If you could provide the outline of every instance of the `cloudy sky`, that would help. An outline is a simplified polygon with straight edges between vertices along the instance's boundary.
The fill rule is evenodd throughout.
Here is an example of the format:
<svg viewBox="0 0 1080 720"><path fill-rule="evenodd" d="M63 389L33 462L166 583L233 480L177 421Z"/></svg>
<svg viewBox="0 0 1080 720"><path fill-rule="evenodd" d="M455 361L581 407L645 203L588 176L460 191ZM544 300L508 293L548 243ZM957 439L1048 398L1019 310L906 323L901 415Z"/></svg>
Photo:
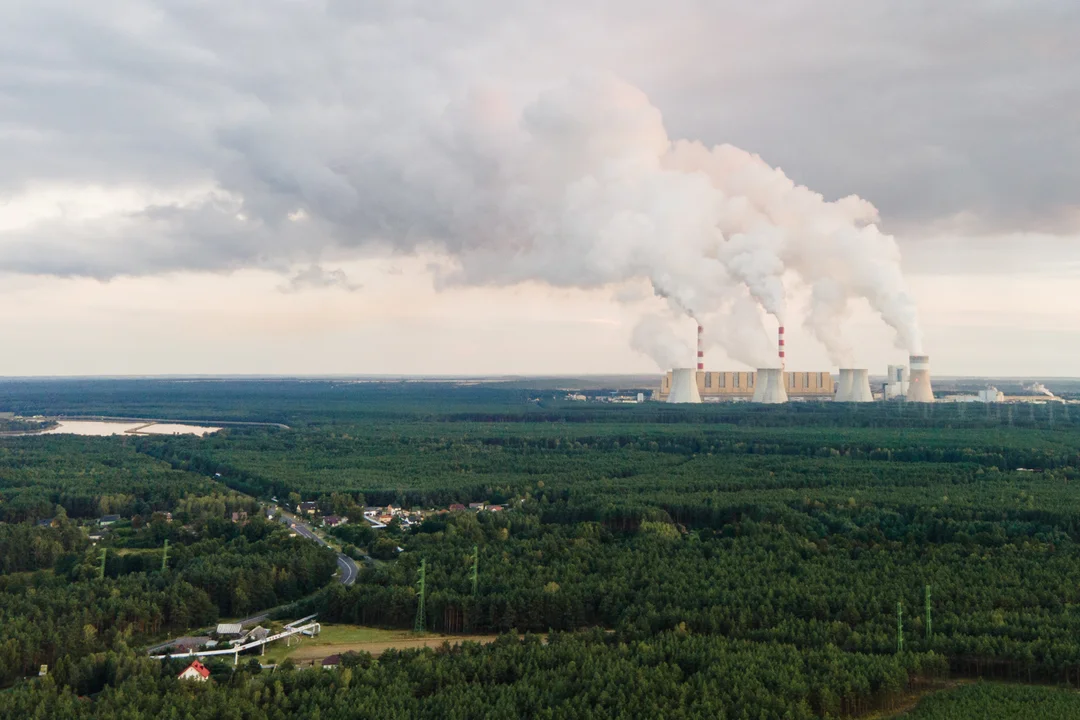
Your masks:
<svg viewBox="0 0 1080 720"><path fill-rule="evenodd" d="M213 2L129 0L7 0L0 19L0 375L243 373L558 373L659 371L657 353L641 353L642 318L666 317L675 335L692 338L694 320L673 310L672 297L700 316L728 307L744 289L717 243L751 227L785 233L783 241L811 248L843 248L872 222L900 249L904 298L917 306L925 350L940 374L1080 375L1080 43L1080 4L1063 0L929 2L636 0L567 2L276 0ZM853 361L877 370L905 356L904 329L881 319L897 293L875 294L871 280L852 276L841 314ZM774 276L784 281L790 368L825 369L837 358L811 320L811 291L835 266L784 262ZM816 201L785 186L768 196L749 180L759 161L823 197ZM730 332L711 349L709 366L738 365L744 341ZM669 154L673 140L700 142L696 161ZM762 314L753 330L772 333L776 320ZM710 149L731 144L757 158ZM874 206L844 204L853 194Z"/></svg>

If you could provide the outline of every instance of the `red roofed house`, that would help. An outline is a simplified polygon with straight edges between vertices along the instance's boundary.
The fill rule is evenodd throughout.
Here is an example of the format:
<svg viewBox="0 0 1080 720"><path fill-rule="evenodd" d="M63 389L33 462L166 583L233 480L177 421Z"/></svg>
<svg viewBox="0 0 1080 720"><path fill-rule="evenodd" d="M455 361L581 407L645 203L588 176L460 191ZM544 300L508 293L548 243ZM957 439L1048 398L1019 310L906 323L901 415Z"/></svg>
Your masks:
<svg viewBox="0 0 1080 720"><path fill-rule="evenodd" d="M195 680L201 682L207 681L210 677L210 671L197 660L195 660L182 672L178 675L178 679L183 680Z"/></svg>
<svg viewBox="0 0 1080 720"><path fill-rule="evenodd" d="M455 503L450 505L449 510L452 512L461 511L465 510L465 506L459 503Z"/></svg>

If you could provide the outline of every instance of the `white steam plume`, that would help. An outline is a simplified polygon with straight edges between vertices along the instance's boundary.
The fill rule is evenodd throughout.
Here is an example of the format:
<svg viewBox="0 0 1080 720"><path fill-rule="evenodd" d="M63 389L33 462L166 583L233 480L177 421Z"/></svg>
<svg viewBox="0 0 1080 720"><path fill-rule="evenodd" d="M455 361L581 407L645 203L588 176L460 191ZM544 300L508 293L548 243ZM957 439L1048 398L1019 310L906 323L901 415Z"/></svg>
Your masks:
<svg viewBox="0 0 1080 720"><path fill-rule="evenodd" d="M649 313L641 316L632 333L630 345L633 349L650 357L662 368L678 368L693 367L694 350L689 343L690 333L679 332L679 327L686 323L679 323L679 317L670 313Z"/></svg>
<svg viewBox="0 0 1080 720"><path fill-rule="evenodd" d="M848 298L863 297L898 334L898 342L914 354L922 351L916 311L901 274L897 243L874 226L877 210L854 195L832 202L793 181L757 156L726 144L709 148L697 142L668 140L660 113L639 90L606 75L588 75L544 94L518 111L496 94L477 95L451 110L433 131L438 152L408 172L409 181L429 200L426 228L413 227L395 240L436 242L457 258L459 265L440 282L501 285L536 279L557 286L597 287L645 277L656 292L696 319L719 313L720 331L715 338L733 356L751 357L761 367L776 353L761 355L756 346L762 321L734 302L743 287L768 312L785 322L785 275L814 287L809 325L837 362L850 359L840 332ZM733 337L748 334L755 339L749 349ZM648 352L666 365L666 353Z"/></svg>

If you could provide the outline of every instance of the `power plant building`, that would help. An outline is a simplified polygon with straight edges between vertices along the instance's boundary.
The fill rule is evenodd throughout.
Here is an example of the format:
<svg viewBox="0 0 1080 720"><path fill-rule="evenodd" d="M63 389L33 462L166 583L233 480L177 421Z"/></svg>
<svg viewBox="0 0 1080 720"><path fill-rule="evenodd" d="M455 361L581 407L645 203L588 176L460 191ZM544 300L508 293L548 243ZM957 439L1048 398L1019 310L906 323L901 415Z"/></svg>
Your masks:
<svg viewBox="0 0 1080 720"><path fill-rule="evenodd" d="M884 399L903 399L907 395L910 376L907 366L899 365L888 365L886 381L884 387Z"/></svg>
<svg viewBox="0 0 1080 720"><path fill-rule="evenodd" d="M750 400L754 397L757 386L758 371L710 371L698 370L695 375L697 393L702 402L712 402ZM790 399L831 400L836 393L833 378L830 372L782 372L783 380L783 391ZM662 378L658 399L666 402L672 391L673 372L669 371Z"/></svg>

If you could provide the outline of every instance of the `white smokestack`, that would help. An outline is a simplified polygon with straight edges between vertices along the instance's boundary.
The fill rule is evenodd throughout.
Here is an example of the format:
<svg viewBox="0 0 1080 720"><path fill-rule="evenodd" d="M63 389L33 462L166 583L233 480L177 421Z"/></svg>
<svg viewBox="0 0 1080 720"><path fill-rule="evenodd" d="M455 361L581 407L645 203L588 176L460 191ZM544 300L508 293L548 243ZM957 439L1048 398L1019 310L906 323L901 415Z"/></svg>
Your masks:
<svg viewBox="0 0 1080 720"><path fill-rule="evenodd" d="M755 388L752 401L756 403L773 404L787 403L788 398L784 384L784 372L778 368L763 368L756 371Z"/></svg>
<svg viewBox="0 0 1080 720"><path fill-rule="evenodd" d="M931 385L929 357L924 355L912 355L909 359L909 383L906 398L910 402L933 403L934 397Z"/></svg>
<svg viewBox="0 0 1080 720"><path fill-rule="evenodd" d="M672 370L672 377L671 388L667 399L667 403L701 403L701 398L697 387L696 372L693 368L677 368Z"/></svg>

